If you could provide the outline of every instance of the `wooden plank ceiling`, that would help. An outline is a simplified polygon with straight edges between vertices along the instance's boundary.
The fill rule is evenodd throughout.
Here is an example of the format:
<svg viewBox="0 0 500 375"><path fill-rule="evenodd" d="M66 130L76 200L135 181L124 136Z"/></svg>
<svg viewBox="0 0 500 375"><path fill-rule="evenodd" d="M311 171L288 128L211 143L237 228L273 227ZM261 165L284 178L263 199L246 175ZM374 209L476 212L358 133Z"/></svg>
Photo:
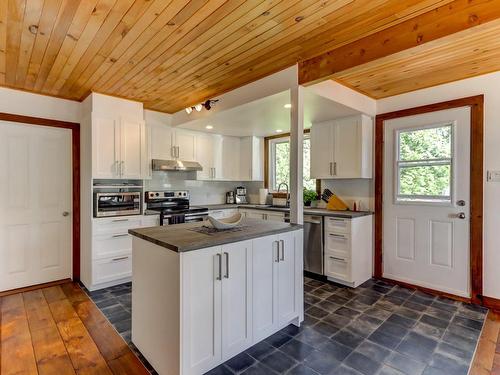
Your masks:
<svg viewBox="0 0 500 375"><path fill-rule="evenodd" d="M333 75L334 80L374 98L379 99L412 91L500 70L500 20L497 20L407 50L361 65L340 72Z"/></svg>
<svg viewBox="0 0 500 375"><path fill-rule="evenodd" d="M290 66L297 62L339 47L398 24L451 2L444 0L190 0L0 0L0 85L71 99L82 100L92 91L123 97L144 102L146 108L172 113L185 107L215 96Z"/></svg>

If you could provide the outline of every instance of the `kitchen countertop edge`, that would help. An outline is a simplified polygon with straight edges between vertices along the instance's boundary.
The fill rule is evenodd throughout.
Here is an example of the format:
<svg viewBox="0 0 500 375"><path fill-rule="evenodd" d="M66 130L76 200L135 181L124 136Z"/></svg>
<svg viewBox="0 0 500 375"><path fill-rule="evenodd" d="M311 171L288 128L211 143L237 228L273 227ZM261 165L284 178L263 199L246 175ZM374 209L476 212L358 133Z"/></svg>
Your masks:
<svg viewBox="0 0 500 375"><path fill-rule="evenodd" d="M128 233L139 238L165 248L179 253L198 250L215 246L219 246L248 240L283 233L299 230L303 228L303 226L298 224L287 224L284 226L279 228L252 233L243 232L240 238L226 238L228 239L220 238L216 239L208 237L206 243L189 246L179 246L154 237L154 235L145 233L143 232L156 228L156 230L161 230L169 227L153 227L132 229L128 230ZM183 228L181 229L188 230L187 228ZM189 226L193 228L197 226Z"/></svg>

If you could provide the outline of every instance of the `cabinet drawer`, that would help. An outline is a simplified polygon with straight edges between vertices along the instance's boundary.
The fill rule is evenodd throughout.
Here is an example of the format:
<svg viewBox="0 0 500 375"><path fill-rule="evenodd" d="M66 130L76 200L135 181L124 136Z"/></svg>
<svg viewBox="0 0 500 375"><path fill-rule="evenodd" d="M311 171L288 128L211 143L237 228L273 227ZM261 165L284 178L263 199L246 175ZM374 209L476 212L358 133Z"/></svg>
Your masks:
<svg viewBox="0 0 500 375"><path fill-rule="evenodd" d="M351 264L349 259L330 253L325 253L325 272L326 276L331 277L350 282L351 280Z"/></svg>
<svg viewBox="0 0 500 375"><path fill-rule="evenodd" d="M330 217L326 217L325 224L325 231L329 232L344 233L350 233L351 231L351 219L344 218Z"/></svg>
<svg viewBox="0 0 500 375"><path fill-rule="evenodd" d="M98 284L118 280L124 278L131 277L132 273L132 254L128 255L120 256L97 260L93 261L93 284Z"/></svg>
<svg viewBox="0 0 500 375"><path fill-rule="evenodd" d="M95 219L93 221L93 234L112 233L117 233L126 232L130 229L142 227L142 219L141 215L136 217L123 218L115 217L117 218Z"/></svg>
<svg viewBox="0 0 500 375"><path fill-rule="evenodd" d="M346 233L339 233L325 232L325 251L334 251L342 255L342 256L350 258L351 252L351 247L350 234Z"/></svg>
<svg viewBox="0 0 500 375"><path fill-rule="evenodd" d="M129 255L132 251L132 239L125 229L123 232L118 233L114 233L95 235L93 238L93 259L97 259L113 257L124 255Z"/></svg>

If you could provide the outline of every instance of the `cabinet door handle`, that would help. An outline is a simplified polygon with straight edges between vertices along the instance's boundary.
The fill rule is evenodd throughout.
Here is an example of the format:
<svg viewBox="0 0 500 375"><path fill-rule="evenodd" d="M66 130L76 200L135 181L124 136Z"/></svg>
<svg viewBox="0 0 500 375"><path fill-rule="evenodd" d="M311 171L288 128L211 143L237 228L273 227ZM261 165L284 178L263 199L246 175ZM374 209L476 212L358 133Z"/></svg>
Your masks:
<svg viewBox="0 0 500 375"><path fill-rule="evenodd" d="M280 240L281 246L281 256L280 260L283 261L285 260L284 243L284 240Z"/></svg>
<svg viewBox="0 0 500 375"><path fill-rule="evenodd" d="M346 260L345 259L336 257L330 256L331 259L345 263L346 263Z"/></svg>
<svg viewBox="0 0 500 375"><path fill-rule="evenodd" d="M276 244L276 249L277 247L276 256L275 262L279 263L280 260L279 255L279 241L273 241L273 246L275 242ZM274 249L274 246L273 247Z"/></svg>
<svg viewBox="0 0 500 375"><path fill-rule="evenodd" d="M178 146L176 147L177 151L176 156L178 159L180 156L180 146Z"/></svg>
<svg viewBox="0 0 500 375"><path fill-rule="evenodd" d="M216 254L216 255L218 259L218 277L217 275L216 280L222 280L222 255L220 254Z"/></svg>
<svg viewBox="0 0 500 375"><path fill-rule="evenodd" d="M331 161L329 164L329 171L330 175L333 175L332 167L333 163Z"/></svg>
<svg viewBox="0 0 500 375"><path fill-rule="evenodd" d="M128 236L128 233L124 233L122 234L117 234L111 236L114 238L124 237Z"/></svg>
<svg viewBox="0 0 500 375"><path fill-rule="evenodd" d="M171 156L175 158L175 146L171 146Z"/></svg>
<svg viewBox="0 0 500 375"><path fill-rule="evenodd" d="M229 277L229 256L228 252L224 252L224 254L226 258L226 273L224 277L228 279Z"/></svg>
<svg viewBox="0 0 500 375"><path fill-rule="evenodd" d="M115 262L128 259L129 257L130 256L126 256L122 257L114 258L113 257L112 262Z"/></svg>
<svg viewBox="0 0 500 375"><path fill-rule="evenodd" d="M119 169L119 162L117 159L114 164L114 169L115 175L119 175L120 174Z"/></svg>
<svg viewBox="0 0 500 375"><path fill-rule="evenodd" d="M334 176L338 175L337 174L337 163L335 162L333 163L334 167Z"/></svg>

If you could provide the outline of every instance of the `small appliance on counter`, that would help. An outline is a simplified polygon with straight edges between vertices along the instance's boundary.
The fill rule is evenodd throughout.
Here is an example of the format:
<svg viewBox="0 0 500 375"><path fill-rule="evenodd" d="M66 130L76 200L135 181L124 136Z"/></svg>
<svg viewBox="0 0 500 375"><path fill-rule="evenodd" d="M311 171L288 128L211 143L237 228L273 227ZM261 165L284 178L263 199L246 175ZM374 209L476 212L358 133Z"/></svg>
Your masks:
<svg viewBox="0 0 500 375"><path fill-rule="evenodd" d="M247 195L246 197L247 192L245 187L241 186L236 188L236 192L235 199L236 204L247 204L248 202Z"/></svg>
<svg viewBox="0 0 500 375"><path fill-rule="evenodd" d="M235 192L233 191L228 191L230 192L226 192L226 204L235 204Z"/></svg>

